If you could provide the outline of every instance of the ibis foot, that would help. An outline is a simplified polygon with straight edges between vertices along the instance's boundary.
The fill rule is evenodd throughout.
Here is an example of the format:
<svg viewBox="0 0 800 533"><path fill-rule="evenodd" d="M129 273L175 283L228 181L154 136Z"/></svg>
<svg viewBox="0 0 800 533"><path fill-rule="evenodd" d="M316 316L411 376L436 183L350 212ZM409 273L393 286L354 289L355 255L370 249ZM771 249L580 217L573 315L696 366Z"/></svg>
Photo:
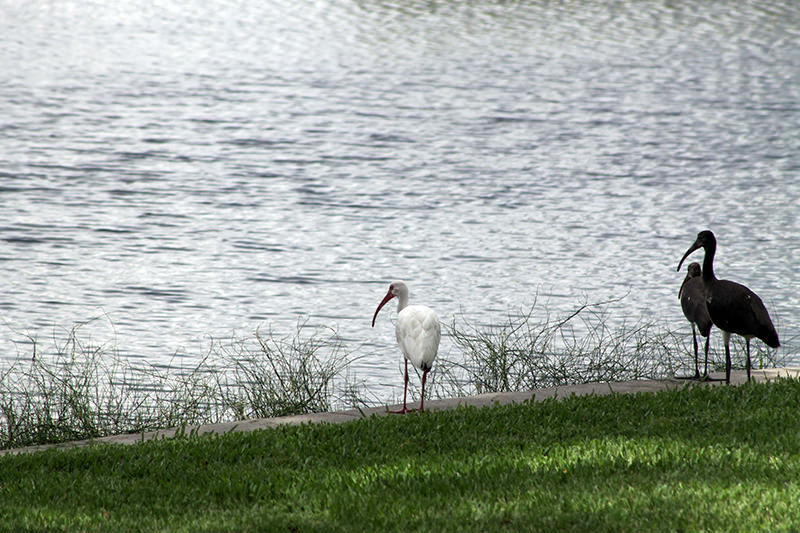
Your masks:
<svg viewBox="0 0 800 533"><path fill-rule="evenodd" d="M713 378L706 374L700 380L700 381L705 382L720 382L725 381L725 378Z"/></svg>

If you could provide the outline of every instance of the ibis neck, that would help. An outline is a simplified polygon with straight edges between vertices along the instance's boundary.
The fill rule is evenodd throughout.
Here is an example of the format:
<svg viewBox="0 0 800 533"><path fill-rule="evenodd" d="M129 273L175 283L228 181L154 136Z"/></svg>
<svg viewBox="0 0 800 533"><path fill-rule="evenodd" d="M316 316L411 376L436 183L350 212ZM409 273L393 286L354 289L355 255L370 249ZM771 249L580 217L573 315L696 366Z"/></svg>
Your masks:
<svg viewBox="0 0 800 533"><path fill-rule="evenodd" d="M715 250L716 246L712 244L705 247L705 251L702 271L702 278L705 285L716 280L714 273L713 267L713 263L715 254Z"/></svg>
<svg viewBox="0 0 800 533"><path fill-rule="evenodd" d="M678 298L681 299L683 294L683 291L685 286L693 276L687 275L682 283L678 293Z"/></svg>
<svg viewBox="0 0 800 533"><path fill-rule="evenodd" d="M400 313L408 304L408 296L403 294L401 294L397 296L398 302L397 309L397 313Z"/></svg>

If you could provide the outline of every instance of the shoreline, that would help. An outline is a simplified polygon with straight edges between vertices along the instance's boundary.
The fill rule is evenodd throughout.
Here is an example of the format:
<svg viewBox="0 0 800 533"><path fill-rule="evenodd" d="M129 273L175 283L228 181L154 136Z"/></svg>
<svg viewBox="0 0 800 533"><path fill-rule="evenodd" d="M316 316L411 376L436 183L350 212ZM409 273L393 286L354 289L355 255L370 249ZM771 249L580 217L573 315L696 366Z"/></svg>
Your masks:
<svg viewBox="0 0 800 533"><path fill-rule="evenodd" d="M0 455L30 453L52 449L68 449L97 444L132 444L149 440L173 438L178 434L216 434L251 431L274 428L285 425L299 425L309 423L343 423L373 416L387 416L390 409L398 408L399 404L368 408L247 420L173 428L133 434L123 434L97 438L0 450ZM425 403L429 411L452 409L462 406L485 407L524 402L529 400L540 401L555 397L583 396L592 394L603 395L613 393L630 394L644 392L655 392L691 386L723 386L725 381L713 381L703 382L673 378L661 380L639 380L623 382L602 382L550 387L531 391L496 393L487 393L473 396L430 400ZM753 370L751 374L754 382L766 382L781 378L800 378L800 367L781 367L769 369ZM746 370L732 370L731 375L731 386L746 384ZM711 373L712 378L724 378L724 372Z"/></svg>

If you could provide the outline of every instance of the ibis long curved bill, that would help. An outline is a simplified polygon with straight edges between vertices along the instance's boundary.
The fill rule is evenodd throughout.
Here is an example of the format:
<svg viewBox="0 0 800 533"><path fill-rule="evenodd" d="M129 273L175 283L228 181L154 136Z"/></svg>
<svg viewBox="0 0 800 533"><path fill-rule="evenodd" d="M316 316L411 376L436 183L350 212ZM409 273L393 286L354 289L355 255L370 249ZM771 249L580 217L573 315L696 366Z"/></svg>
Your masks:
<svg viewBox="0 0 800 533"><path fill-rule="evenodd" d="M688 265L687 274L679 290L679 299L684 316L691 323L693 340L695 372L693 379L700 379L709 380L708 371L708 356L710 333L712 322L707 310L705 299L705 291L702 279L701 267L698 263L693 262ZM705 359L704 372L702 376L699 371L699 361L697 331L706 339L704 351Z"/></svg>
<svg viewBox="0 0 800 533"><path fill-rule="evenodd" d="M385 296L376 309L372 321L372 327L374 327L377 315L383 306L388 302L395 296L392 292L391 285L389 290Z"/></svg>
<svg viewBox="0 0 800 533"><path fill-rule="evenodd" d="M713 232L706 230L698 233L696 240L684 255L678 266L678 270L688 255L700 248L705 249L701 275L703 283L706 308L713 324L722 331L726 358L726 382L730 383L731 360L729 343L731 334L737 334L745 337L746 347L746 366L748 382L751 376L750 340L755 336L774 349L780 346L779 338L768 312L761 298L746 286L729 280L717 279L714 273L714 259L717 243Z"/></svg>
<svg viewBox="0 0 800 533"><path fill-rule="evenodd" d="M393 298L398 298L398 313L395 328L396 339L402 350L405 362L403 406L401 410L393 412L401 414L408 412L407 403L407 390L409 377L408 370L409 361L417 368L422 371L422 387L419 411L424 412L425 385L428 373L437 354L441 335L441 329L438 317L434 311L425 305L408 305L408 289L404 282L396 281L391 284L388 291L374 313L372 322L373 328L377 316L382 307Z"/></svg>
<svg viewBox="0 0 800 533"><path fill-rule="evenodd" d="M699 235L698 238L689 248L685 253L681 259L676 270L676 271L680 271L682 265L686 258L692 253L698 249L704 247L699 241Z"/></svg>

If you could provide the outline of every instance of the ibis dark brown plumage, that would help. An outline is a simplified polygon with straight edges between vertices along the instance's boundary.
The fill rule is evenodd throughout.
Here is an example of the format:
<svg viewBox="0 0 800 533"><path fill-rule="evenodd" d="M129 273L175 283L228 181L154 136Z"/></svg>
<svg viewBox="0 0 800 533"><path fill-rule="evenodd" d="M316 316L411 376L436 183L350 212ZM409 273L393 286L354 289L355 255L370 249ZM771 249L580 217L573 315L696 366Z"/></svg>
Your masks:
<svg viewBox="0 0 800 533"><path fill-rule="evenodd" d="M700 379L698 360L698 346L696 330L706 339L704 351L705 358L703 379L708 379L708 356L710 333L712 321L706 308L704 287L701 275L701 267L697 262L688 264L687 275L683 282L679 291L679 297L683 313L692 326L693 341L695 361L695 379Z"/></svg>
<svg viewBox="0 0 800 533"><path fill-rule="evenodd" d="M747 287L733 281L717 279L714 274L713 263L716 247L716 238L711 231L706 230L698 233L696 240L686 252L678 265L678 271L684 261L691 253L700 248L705 249L701 278L703 282L706 306L709 315L714 325L722 331L726 357L726 383L730 382L731 361L729 343L731 333L745 337L747 354L746 365L748 382L751 374L750 340L754 337L758 338L774 349L780 346L779 338L767 310L760 297Z"/></svg>

